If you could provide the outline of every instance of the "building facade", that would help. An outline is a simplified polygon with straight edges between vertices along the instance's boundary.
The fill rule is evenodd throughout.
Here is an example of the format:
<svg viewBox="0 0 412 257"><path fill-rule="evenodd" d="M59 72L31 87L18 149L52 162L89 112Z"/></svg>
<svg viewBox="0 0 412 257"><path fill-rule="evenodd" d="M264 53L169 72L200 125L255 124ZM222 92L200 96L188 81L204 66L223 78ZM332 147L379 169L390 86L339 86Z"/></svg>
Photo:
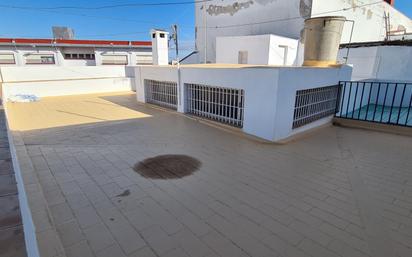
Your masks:
<svg viewBox="0 0 412 257"><path fill-rule="evenodd" d="M37 39L22 39L0 38L0 66L46 65L69 66L88 66L111 65L130 65L128 66L151 64L153 63L152 54L152 42L148 41L119 41L97 40Z"/></svg>
<svg viewBox="0 0 412 257"><path fill-rule="evenodd" d="M255 36L246 36L224 37L220 37L216 38L216 63L237 64L268 65L286 66L297 65L298 45L298 40L272 35L257 35Z"/></svg>
<svg viewBox="0 0 412 257"><path fill-rule="evenodd" d="M412 21L392 6L393 1L359 0L242 0L236 1L230 0L214 0L195 4L195 18L196 48L198 52L198 62L216 62L216 37L273 34L300 40L306 18L325 16L344 16L349 20L354 20L353 34L351 39L352 23L348 21L345 25L341 43L356 42L383 41L389 32L395 32L407 33L412 32Z"/></svg>

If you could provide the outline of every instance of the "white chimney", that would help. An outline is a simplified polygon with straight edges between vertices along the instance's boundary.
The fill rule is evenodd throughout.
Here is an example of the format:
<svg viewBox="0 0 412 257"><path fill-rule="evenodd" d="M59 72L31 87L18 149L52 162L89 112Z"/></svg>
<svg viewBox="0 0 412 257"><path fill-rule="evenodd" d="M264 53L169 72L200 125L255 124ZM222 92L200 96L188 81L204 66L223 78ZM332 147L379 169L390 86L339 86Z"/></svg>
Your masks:
<svg viewBox="0 0 412 257"><path fill-rule="evenodd" d="M168 35L169 33L163 30L161 30L153 29L152 31L151 29L152 47L153 65L168 65L169 61L168 56Z"/></svg>

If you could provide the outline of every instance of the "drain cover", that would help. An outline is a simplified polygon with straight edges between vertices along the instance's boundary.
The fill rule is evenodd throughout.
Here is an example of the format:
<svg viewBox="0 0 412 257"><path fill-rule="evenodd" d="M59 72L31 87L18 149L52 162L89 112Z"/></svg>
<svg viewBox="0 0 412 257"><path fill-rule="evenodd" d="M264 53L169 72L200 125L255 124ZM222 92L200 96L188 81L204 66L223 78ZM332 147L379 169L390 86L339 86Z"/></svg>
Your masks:
<svg viewBox="0 0 412 257"><path fill-rule="evenodd" d="M185 177L190 175L200 168L201 162L195 158L185 155L161 155L146 159L138 163L134 166L134 170L142 176L147 178L160 179L177 179Z"/></svg>

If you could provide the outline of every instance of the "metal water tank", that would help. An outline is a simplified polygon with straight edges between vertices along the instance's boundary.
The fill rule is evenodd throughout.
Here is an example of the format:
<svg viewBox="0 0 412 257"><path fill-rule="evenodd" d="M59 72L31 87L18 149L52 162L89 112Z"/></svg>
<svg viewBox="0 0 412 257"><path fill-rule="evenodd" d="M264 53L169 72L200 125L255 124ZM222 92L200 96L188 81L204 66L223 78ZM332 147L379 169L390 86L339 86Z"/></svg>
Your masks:
<svg viewBox="0 0 412 257"><path fill-rule="evenodd" d="M310 18L305 20L304 35L304 61L303 66L310 66L325 67L332 66L337 64L337 57L343 29L346 18L342 16L327 16L323 17Z"/></svg>

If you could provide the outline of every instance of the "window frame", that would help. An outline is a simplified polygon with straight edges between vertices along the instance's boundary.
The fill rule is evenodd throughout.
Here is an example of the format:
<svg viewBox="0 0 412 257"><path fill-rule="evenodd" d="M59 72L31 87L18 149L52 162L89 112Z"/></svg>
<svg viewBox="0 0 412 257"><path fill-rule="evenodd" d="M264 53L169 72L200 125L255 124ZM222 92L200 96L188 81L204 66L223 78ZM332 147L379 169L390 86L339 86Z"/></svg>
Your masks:
<svg viewBox="0 0 412 257"><path fill-rule="evenodd" d="M56 65L56 57L54 53L30 53L27 55L25 55L25 64L28 65ZM41 61L38 63L31 63L29 59L28 61L28 56L32 56L30 55L40 56L39 60ZM53 62L43 62L43 58L44 60L46 58L53 58Z"/></svg>
<svg viewBox="0 0 412 257"><path fill-rule="evenodd" d="M0 58L0 65L15 65L16 63L16 55L14 53L10 53L4 52L6 53L0 53L0 56L3 55L9 55L13 56L13 63L9 63L5 62L4 63L1 61L2 59Z"/></svg>
<svg viewBox="0 0 412 257"><path fill-rule="evenodd" d="M129 63L129 58L127 54L102 54L101 57L102 57L101 60L101 64L104 65L128 65ZM104 57L109 57L112 56L122 56L126 57L126 63L105 63Z"/></svg>
<svg viewBox="0 0 412 257"><path fill-rule="evenodd" d="M69 60L95 60L95 54L93 53L64 53L64 59Z"/></svg>

